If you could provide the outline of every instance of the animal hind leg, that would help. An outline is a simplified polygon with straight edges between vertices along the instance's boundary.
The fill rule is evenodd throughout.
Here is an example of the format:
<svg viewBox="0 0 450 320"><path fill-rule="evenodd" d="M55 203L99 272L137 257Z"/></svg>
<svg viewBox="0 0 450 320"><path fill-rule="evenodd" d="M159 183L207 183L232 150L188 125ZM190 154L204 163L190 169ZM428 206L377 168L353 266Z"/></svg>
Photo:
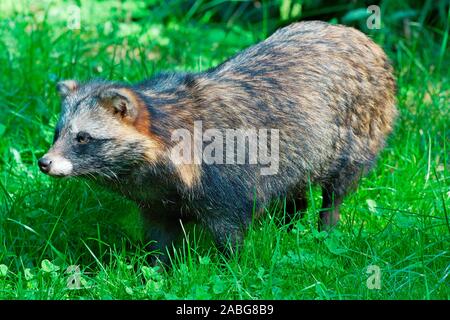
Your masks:
<svg viewBox="0 0 450 320"><path fill-rule="evenodd" d="M295 196L286 198L286 213L284 217L284 221L285 225L290 223L297 212L300 212L300 216L303 217L304 214L307 209L308 205L306 191L303 190L296 193Z"/></svg>
<svg viewBox="0 0 450 320"><path fill-rule="evenodd" d="M342 202L344 195L336 193L331 185L327 185L322 187L322 198L323 196L322 205L322 209L319 215L319 231L330 229L335 226L338 222L340 218L340 214L339 209L340 205Z"/></svg>
<svg viewBox="0 0 450 320"><path fill-rule="evenodd" d="M349 166L346 168L341 170L338 175L336 175L334 179L322 185L322 195L323 199L322 204L322 209L319 215L319 230L328 230L333 228L340 220L340 206L342 203L344 198L348 193L350 191L356 187L358 181L361 177L362 173L366 171L364 167L358 166Z"/></svg>

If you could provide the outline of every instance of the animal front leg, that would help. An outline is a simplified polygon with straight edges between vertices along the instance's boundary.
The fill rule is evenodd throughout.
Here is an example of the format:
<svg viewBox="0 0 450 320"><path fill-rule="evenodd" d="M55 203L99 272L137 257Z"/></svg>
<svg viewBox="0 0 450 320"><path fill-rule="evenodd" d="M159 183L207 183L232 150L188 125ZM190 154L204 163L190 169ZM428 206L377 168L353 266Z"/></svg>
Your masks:
<svg viewBox="0 0 450 320"><path fill-rule="evenodd" d="M243 243L244 234L250 222L245 223L241 221L237 221L230 219L220 218L216 217L215 219L209 219L206 223L207 228L209 229L212 235L216 245L218 249L228 256L234 254L239 251Z"/></svg>
<svg viewBox="0 0 450 320"><path fill-rule="evenodd" d="M147 244L146 249L153 254L150 257L150 263L155 265L158 260L162 262L163 264L168 265L170 261L168 254L170 254L173 248L174 243L179 239L182 231L180 219L172 217L163 217L162 215L152 214L147 210L143 212L145 224L145 240Z"/></svg>

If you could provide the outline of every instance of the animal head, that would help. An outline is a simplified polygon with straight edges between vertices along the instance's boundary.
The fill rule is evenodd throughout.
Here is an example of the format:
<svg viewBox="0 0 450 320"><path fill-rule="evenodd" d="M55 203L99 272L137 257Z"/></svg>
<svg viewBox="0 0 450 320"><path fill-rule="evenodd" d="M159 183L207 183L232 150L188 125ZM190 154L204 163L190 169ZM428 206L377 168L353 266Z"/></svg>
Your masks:
<svg viewBox="0 0 450 320"><path fill-rule="evenodd" d="M150 115L146 105L138 93L128 86L107 82L90 82L81 84L74 80L67 80L59 83L58 88L62 105L60 118L56 127L53 144L50 149L38 162L41 171L52 176L102 176L112 178L129 171L134 167L144 162L155 164L161 149L157 138L150 133Z"/></svg>

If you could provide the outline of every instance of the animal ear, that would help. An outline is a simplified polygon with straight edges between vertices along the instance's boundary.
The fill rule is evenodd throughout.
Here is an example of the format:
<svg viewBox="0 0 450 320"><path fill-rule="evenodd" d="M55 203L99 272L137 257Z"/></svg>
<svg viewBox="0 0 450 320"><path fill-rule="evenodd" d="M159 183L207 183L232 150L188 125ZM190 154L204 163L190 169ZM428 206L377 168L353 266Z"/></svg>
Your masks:
<svg viewBox="0 0 450 320"><path fill-rule="evenodd" d="M99 93L100 104L105 107L109 110L114 114L119 116L124 119L128 120L133 121L137 118L138 114L138 99L135 93L131 89L125 88L109 88Z"/></svg>
<svg viewBox="0 0 450 320"><path fill-rule="evenodd" d="M58 82L57 87L58 92L61 97L64 98L71 93L75 92L78 89L79 85L77 81L75 80L65 80Z"/></svg>

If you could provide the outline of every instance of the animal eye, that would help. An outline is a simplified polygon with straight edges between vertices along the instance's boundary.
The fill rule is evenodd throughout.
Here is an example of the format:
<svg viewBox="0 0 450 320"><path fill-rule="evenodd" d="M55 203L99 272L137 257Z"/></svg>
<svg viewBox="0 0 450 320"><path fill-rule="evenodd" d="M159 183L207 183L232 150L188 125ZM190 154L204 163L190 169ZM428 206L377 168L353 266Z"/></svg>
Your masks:
<svg viewBox="0 0 450 320"><path fill-rule="evenodd" d="M81 144L85 144L89 142L92 138L89 133L85 132L79 132L76 137L77 142Z"/></svg>

